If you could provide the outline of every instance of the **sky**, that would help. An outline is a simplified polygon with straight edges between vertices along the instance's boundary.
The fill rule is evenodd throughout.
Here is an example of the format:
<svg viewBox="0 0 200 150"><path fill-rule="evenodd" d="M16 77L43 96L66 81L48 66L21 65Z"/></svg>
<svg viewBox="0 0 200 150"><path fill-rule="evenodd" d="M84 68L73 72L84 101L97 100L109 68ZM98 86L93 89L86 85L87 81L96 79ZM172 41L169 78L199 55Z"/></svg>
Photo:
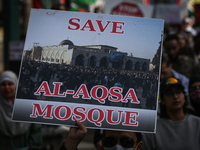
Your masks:
<svg viewBox="0 0 200 150"><path fill-rule="evenodd" d="M72 12L52 10L42 9L32 9L29 21L24 49L25 50L29 50L33 47L33 43L39 43L40 46L46 46L59 45L60 42L67 39L73 42L76 46L97 45L107 45L111 46L116 47L118 51L130 53L135 57L150 59L152 60L159 46L161 40L161 36L163 32L164 21L160 19L153 19L134 17L120 16L100 14L88 13ZM124 31L124 34L110 33L113 26L113 22L125 22L121 29L117 28L117 32ZM90 19L96 31L89 31L89 28L85 28L85 32L80 30L86 23ZM75 28L76 27L68 22L72 18L76 18L81 20L79 21L73 21L80 25L80 29L76 30L71 30L67 27ZM101 32L98 27L96 20L102 20L103 27L106 27L107 21L111 21L108 25L104 32Z"/></svg>

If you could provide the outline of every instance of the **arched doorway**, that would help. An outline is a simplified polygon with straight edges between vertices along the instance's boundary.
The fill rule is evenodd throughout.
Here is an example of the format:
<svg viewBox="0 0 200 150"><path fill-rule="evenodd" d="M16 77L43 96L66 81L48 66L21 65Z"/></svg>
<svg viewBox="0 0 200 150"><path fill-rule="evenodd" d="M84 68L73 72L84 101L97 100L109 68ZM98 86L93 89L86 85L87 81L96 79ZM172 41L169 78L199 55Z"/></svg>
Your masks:
<svg viewBox="0 0 200 150"><path fill-rule="evenodd" d="M142 71L148 71L147 63L145 63L147 62L143 63L142 67Z"/></svg>
<svg viewBox="0 0 200 150"><path fill-rule="evenodd" d="M76 57L75 65L82 66L84 66L84 56L81 54Z"/></svg>
<svg viewBox="0 0 200 150"><path fill-rule="evenodd" d="M128 70L132 70L132 61L130 60L128 60L125 65L125 69Z"/></svg>
<svg viewBox="0 0 200 150"><path fill-rule="evenodd" d="M135 70L140 71L140 62L136 62L135 66Z"/></svg>
<svg viewBox="0 0 200 150"><path fill-rule="evenodd" d="M97 66L96 65L96 62L97 58L95 56L91 56L88 60L88 66L93 67Z"/></svg>
<svg viewBox="0 0 200 150"><path fill-rule="evenodd" d="M107 68L108 66L108 58L107 57L103 57L100 61L100 66L98 67L102 67Z"/></svg>

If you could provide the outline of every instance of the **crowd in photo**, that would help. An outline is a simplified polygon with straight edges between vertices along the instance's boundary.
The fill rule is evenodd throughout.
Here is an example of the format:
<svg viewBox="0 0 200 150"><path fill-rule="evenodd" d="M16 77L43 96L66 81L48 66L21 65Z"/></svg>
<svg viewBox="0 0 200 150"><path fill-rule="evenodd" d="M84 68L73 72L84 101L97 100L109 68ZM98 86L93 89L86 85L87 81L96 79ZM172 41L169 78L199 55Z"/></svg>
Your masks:
<svg viewBox="0 0 200 150"><path fill-rule="evenodd" d="M133 88L137 95L137 89L141 88L141 98L149 99L150 103L147 103L145 108L152 109L156 109L157 82L158 84L158 74L149 71L147 72L141 71L127 70L123 70L111 68L81 66L77 66L62 64L51 64L47 62L43 62L23 60L19 83L17 98L36 99L38 97L33 94L35 93L43 81L47 81L49 85L53 85L52 82L61 82L64 84L61 86L60 93L64 92L68 89L69 90L75 90L75 91L79 88L81 84L85 84L89 92L93 86L98 85L103 85L109 89L112 87L117 86L123 88L122 96L125 96L129 89ZM46 97L47 100L52 98ZM99 93L101 96L101 91ZM45 98L43 97L39 97L40 98ZM50 86L51 91L52 90Z"/></svg>

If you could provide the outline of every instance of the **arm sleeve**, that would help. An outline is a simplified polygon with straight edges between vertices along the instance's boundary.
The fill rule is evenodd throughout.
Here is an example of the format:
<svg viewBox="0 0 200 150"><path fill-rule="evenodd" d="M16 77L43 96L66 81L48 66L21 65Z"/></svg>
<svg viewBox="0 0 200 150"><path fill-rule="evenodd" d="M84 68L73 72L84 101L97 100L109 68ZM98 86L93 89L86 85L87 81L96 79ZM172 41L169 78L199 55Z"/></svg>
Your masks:
<svg viewBox="0 0 200 150"><path fill-rule="evenodd" d="M146 134L143 134L143 143L142 150L156 150L155 138L154 134L148 134L150 133Z"/></svg>
<svg viewBox="0 0 200 150"><path fill-rule="evenodd" d="M30 150L38 150L42 148L42 125L40 124L31 124L30 130L29 133L29 142Z"/></svg>

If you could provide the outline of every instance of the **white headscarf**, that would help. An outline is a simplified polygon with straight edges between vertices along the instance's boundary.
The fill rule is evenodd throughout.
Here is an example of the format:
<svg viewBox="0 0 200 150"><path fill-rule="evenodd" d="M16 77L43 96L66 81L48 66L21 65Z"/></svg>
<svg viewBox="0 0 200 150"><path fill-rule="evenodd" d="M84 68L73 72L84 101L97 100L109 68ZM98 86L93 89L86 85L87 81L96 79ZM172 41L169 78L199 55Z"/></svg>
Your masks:
<svg viewBox="0 0 200 150"><path fill-rule="evenodd" d="M7 136L12 137L23 134L30 128L30 124L26 123L15 122L11 119L13 108L13 103L6 99L0 94L0 132ZM0 74L0 83L1 83L6 80L13 82L16 88L17 86L17 77L15 73L11 71L4 71L4 72Z"/></svg>
<svg viewBox="0 0 200 150"><path fill-rule="evenodd" d="M16 86L14 87L17 87L17 76L14 72L7 70L9 71L5 71L1 73L0 78L0 84L4 81L8 80L9 81L14 82L12 83Z"/></svg>

